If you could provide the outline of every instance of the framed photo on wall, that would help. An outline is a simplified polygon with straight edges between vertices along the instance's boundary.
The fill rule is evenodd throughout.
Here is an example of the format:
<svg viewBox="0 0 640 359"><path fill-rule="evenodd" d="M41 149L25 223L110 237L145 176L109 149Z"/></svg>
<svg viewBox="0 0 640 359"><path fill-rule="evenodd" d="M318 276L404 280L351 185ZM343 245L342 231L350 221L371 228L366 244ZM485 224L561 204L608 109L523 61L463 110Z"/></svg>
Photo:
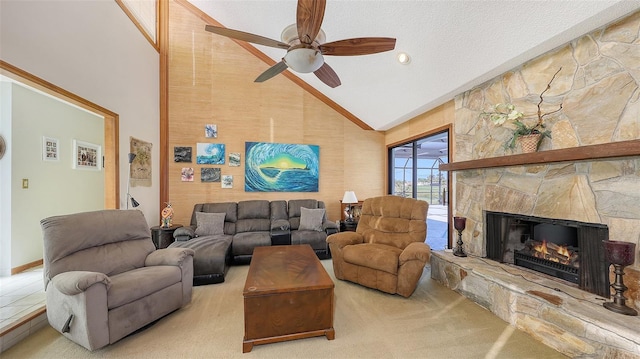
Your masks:
<svg viewBox="0 0 640 359"><path fill-rule="evenodd" d="M73 168L76 169L101 170L102 157L101 152L101 146L94 144L73 139Z"/></svg>
<svg viewBox="0 0 640 359"><path fill-rule="evenodd" d="M43 135L42 151L43 161L59 161L59 143L58 139L50 137L44 136Z"/></svg>

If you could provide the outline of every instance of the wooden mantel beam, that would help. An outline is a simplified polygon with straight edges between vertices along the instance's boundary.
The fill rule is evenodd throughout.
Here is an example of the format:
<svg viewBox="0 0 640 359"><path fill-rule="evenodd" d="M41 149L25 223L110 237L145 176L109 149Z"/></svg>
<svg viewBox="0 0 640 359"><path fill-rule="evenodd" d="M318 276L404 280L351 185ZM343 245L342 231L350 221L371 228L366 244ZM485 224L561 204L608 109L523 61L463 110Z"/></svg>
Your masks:
<svg viewBox="0 0 640 359"><path fill-rule="evenodd" d="M623 141L561 149L543 151L532 153L516 154L516 155L487 158L442 164L439 166L439 170L446 171L454 171L523 165L546 164L562 162L595 160L600 159L621 157L640 156L640 140Z"/></svg>

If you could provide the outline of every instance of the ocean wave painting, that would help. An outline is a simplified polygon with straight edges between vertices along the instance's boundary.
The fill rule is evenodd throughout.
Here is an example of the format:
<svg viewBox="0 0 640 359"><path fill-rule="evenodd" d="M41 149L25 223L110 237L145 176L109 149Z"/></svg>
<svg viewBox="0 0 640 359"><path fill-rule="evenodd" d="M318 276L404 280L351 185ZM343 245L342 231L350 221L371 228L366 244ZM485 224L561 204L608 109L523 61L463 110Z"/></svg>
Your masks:
<svg viewBox="0 0 640 359"><path fill-rule="evenodd" d="M284 144L255 142L245 142L245 192L318 192L319 174L319 145Z"/></svg>
<svg viewBox="0 0 640 359"><path fill-rule="evenodd" d="M197 164L225 164L225 145L216 143L197 143Z"/></svg>

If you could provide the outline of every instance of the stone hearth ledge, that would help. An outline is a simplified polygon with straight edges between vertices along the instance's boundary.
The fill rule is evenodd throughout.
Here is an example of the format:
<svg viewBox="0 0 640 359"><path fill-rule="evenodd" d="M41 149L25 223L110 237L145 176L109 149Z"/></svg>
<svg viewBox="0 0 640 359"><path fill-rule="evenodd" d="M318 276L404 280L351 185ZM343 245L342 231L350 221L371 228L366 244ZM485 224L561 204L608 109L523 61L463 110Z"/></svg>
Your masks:
<svg viewBox="0 0 640 359"><path fill-rule="evenodd" d="M432 251L431 262L431 278L472 300L517 328L526 332L543 343L570 357L591 358L640 358L640 316L627 316L609 311L601 305L609 300L530 270L474 256L464 257L456 257L449 251Z"/></svg>

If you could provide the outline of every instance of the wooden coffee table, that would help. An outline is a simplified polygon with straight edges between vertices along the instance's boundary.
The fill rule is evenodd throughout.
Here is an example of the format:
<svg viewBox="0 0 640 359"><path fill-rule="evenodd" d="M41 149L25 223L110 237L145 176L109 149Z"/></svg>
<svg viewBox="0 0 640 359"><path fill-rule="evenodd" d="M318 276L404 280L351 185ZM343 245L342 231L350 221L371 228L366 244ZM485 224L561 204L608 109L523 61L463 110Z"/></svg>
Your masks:
<svg viewBox="0 0 640 359"><path fill-rule="evenodd" d="M336 338L333 326L334 301L334 284L309 244L285 246L255 247L243 292L244 300L244 312L245 332L243 344L243 353L250 352L255 345L326 335L328 341Z"/></svg>

